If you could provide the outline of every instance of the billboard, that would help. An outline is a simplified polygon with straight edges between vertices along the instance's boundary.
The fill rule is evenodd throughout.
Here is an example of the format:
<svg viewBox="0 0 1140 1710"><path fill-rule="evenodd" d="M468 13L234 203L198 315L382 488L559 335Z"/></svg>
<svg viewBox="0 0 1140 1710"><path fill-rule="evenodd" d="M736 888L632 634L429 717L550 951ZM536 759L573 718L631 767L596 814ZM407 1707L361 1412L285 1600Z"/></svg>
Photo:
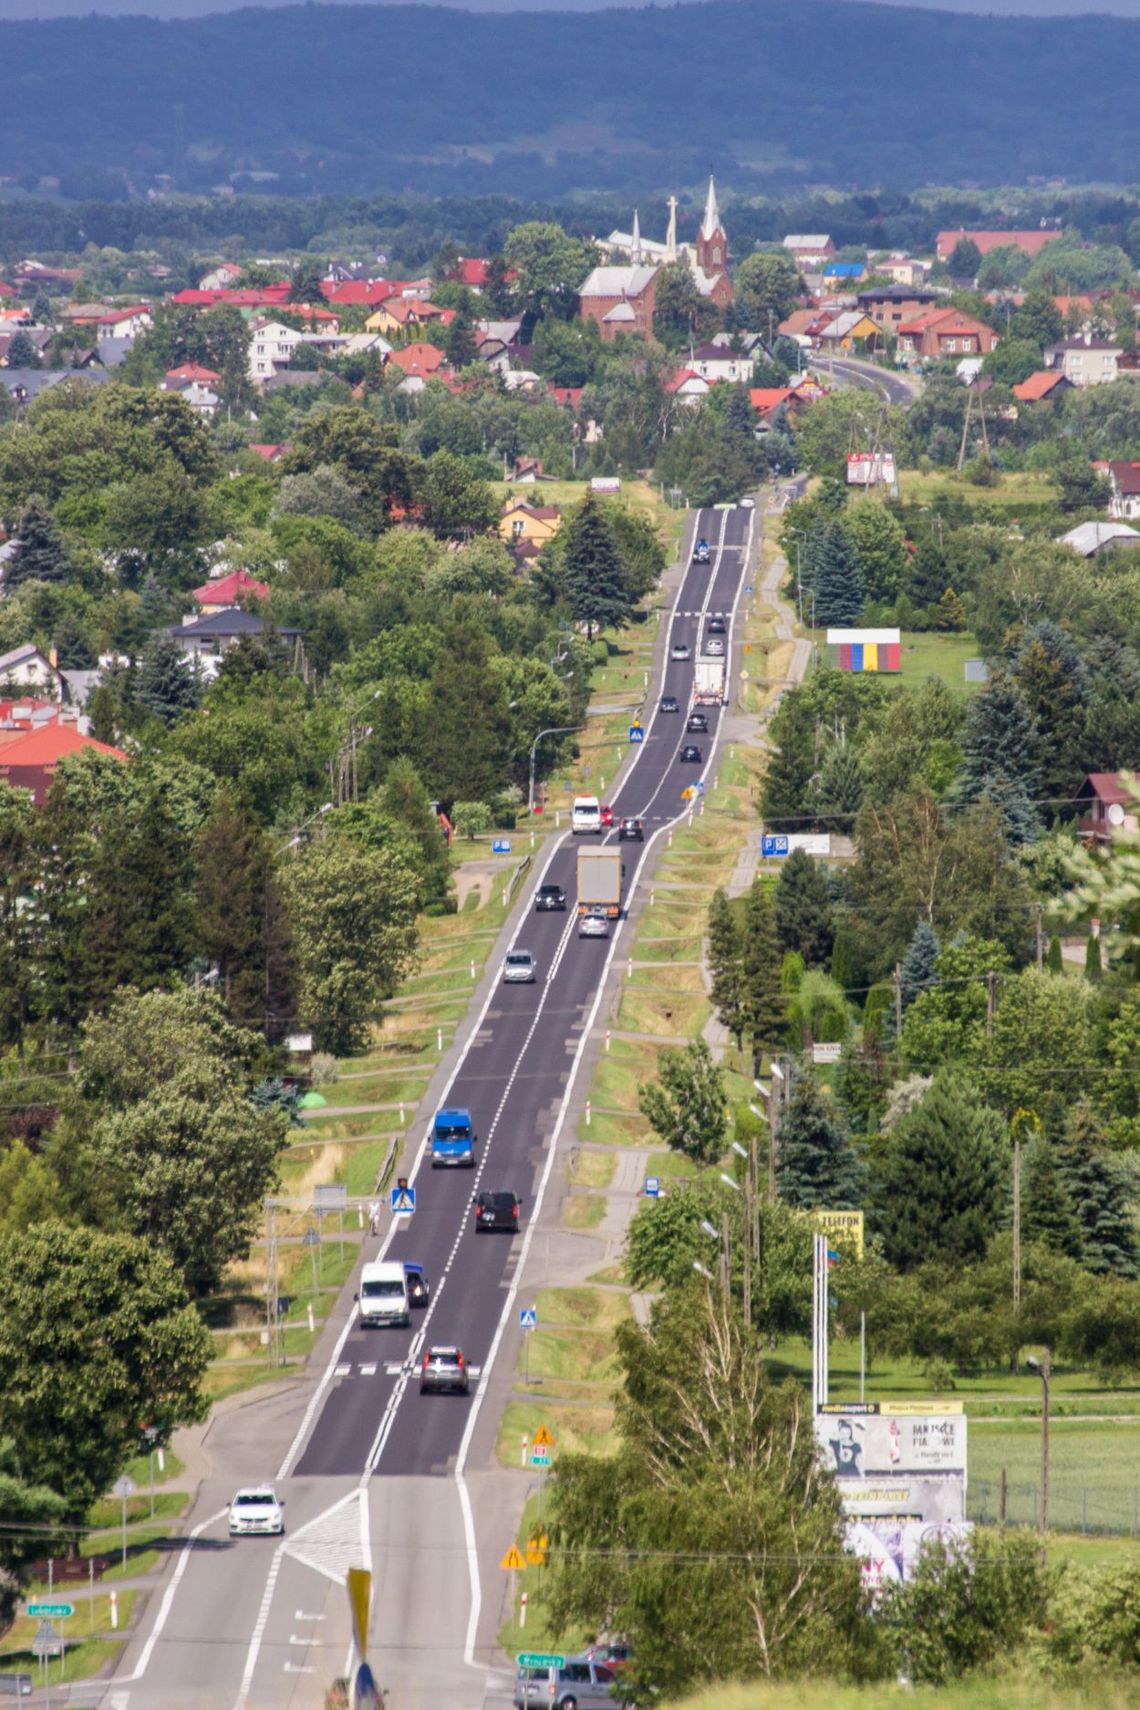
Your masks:
<svg viewBox="0 0 1140 1710"><path fill-rule="evenodd" d="M829 1210L816 1208L807 1213L814 1228L820 1233L833 1237L838 1236L851 1240L859 1260L864 1257L864 1213L860 1210ZM836 1047L836 1056L815 1058L813 1045L813 1061L837 1061L840 1047ZM831 1050L830 1046L823 1049Z"/></svg>
<svg viewBox="0 0 1140 1710"><path fill-rule="evenodd" d="M967 1422L964 1414L943 1412L922 1415L870 1413L856 1405L818 1413L815 1422L817 1441L826 1464L841 1480L862 1479L922 1473L966 1475Z"/></svg>
<svg viewBox="0 0 1140 1710"><path fill-rule="evenodd" d="M918 1519L876 1518L851 1518L846 1526L846 1547L862 1559L863 1584L874 1594L892 1583L902 1583L911 1577L924 1547L931 1542L939 1541L949 1549L962 1546L973 1530L972 1522L959 1521L929 1524Z"/></svg>
<svg viewBox="0 0 1140 1710"><path fill-rule="evenodd" d="M847 1514L852 1517L904 1520L920 1520L928 1524L960 1521L965 1518L965 1481L960 1475L917 1475L913 1477L889 1477L881 1479L837 1478L836 1482Z"/></svg>

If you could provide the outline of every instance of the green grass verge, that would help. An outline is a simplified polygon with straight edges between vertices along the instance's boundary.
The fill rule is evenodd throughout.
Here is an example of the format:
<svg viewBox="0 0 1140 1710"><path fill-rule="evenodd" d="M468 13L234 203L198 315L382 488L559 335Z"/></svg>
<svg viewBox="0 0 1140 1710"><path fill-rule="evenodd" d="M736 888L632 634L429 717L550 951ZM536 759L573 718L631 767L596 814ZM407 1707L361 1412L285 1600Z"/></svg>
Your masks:
<svg viewBox="0 0 1140 1710"><path fill-rule="evenodd" d="M1140 1535L1140 1421L1088 1422L1053 1420L1050 1433L1050 1525L1072 1532L1105 1531ZM1039 1423L1029 1421L973 1425L970 1431L968 1505L972 1517L993 1522L998 1516L1000 1475L1004 1468L1008 1478L1007 1517L1011 1524L1037 1524L1041 1441Z"/></svg>
<svg viewBox="0 0 1140 1710"><path fill-rule="evenodd" d="M668 1035L687 1041L698 1035L711 1014L711 1007L706 997L693 993L675 993L650 986L638 987L634 981L625 981L616 1024L619 1030L657 1036Z"/></svg>
<svg viewBox="0 0 1140 1710"><path fill-rule="evenodd" d="M616 1157L613 1152L579 1149L575 1152L569 1174L571 1185L600 1189L608 1188L612 1182L616 1167Z"/></svg>
<svg viewBox="0 0 1140 1710"><path fill-rule="evenodd" d="M563 1226L569 1230L586 1231L595 1228L602 1220L606 1210L605 1199L601 1194L574 1194L566 1200L563 1207Z"/></svg>
<svg viewBox="0 0 1140 1710"><path fill-rule="evenodd" d="M50 1685L88 1679L102 1670L118 1655L127 1637L133 1605L138 1594L131 1590L118 1593L118 1634L111 1636L109 1594L99 1594L76 1605L78 1614L60 1625L67 1644L66 1657L50 1661ZM30 1649L39 1623L37 1618L19 1615L0 1642L0 1668L5 1672L30 1672L38 1685L41 1678L41 1666Z"/></svg>
<svg viewBox="0 0 1140 1710"><path fill-rule="evenodd" d="M599 1330L609 1330L629 1317L628 1297L624 1294L585 1286L539 1289L536 1303L540 1325L562 1325Z"/></svg>
<svg viewBox="0 0 1140 1710"><path fill-rule="evenodd" d="M892 1706L912 1706L917 1702L929 1710L1130 1710L1135 1703L1135 1688L1126 1684L1089 1680L1085 1673L1069 1684L1049 1683L1028 1667L1018 1673L996 1679L975 1677L938 1688L924 1687L919 1691L887 1681L863 1688L818 1680L774 1684L758 1682L712 1687L674 1703L675 1710L883 1710Z"/></svg>
<svg viewBox="0 0 1140 1710"><path fill-rule="evenodd" d="M603 1401L595 1405L558 1406L540 1395L532 1400L511 1400L504 1411L497 1442L497 1458L503 1467L522 1470L521 1438L526 1435L529 1444L540 1424L546 1424L555 1441L555 1454L586 1452L598 1454L610 1453L616 1448L611 1407Z"/></svg>

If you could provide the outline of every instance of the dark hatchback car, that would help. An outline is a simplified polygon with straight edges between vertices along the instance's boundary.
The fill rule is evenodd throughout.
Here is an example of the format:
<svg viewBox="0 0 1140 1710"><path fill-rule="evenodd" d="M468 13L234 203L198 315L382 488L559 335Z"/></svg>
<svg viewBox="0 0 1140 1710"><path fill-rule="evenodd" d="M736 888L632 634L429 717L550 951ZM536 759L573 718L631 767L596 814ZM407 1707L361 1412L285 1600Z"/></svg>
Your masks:
<svg viewBox="0 0 1140 1710"><path fill-rule="evenodd" d="M518 1230L521 1199L511 1191L483 1191L476 1196L474 1202L476 1232L503 1231L513 1233Z"/></svg>
<svg viewBox="0 0 1140 1710"><path fill-rule="evenodd" d="M404 1266L408 1301L409 1305L414 1308L426 1307L430 1298L430 1284L422 1264L407 1261Z"/></svg>
<svg viewBox="0 0 1140 1710"><path fill-rule="evenodd" d="M678 758L681 763L692 763L701 764L703 760L702 750L697 744L686 744L680 750Z"/></svg>
<svg viewBox="0 0 1140 1710"><path fill-rule="evenodd" d="M567 904L567 894L564 888L557 884L550 883L539 886L535 898L535 906L537 912L556 911L565 911Z"/></svg>
<svg viewBox="0 0 1140 1710"><path fill-rule="evenodd" d="M659 711L666 714L674 714L679 713L680 709L678 698L672 695L665 695L661 698Z"/></svg>
<svg viewBox="0 0 1140 1710"><path fill-rule="evenodd" d="M619 831L619 841L644 841L644 821L636 817L627 817L620 820Z"/></svg>
<svg viewBox="0 0 1140 1710"><path fill-rule="evenodd" d="M686 725L686 732L692 732L707 733L709 727L707 715L699 711L694 711L689 715Z"/></svg>
<svg viewBox="0 0 1140 1710"><path fill-rule="evenodd" d="M724 636L727 632L726 622L723 617L713 615L708 618L705 627L706 634Z"/></svg>

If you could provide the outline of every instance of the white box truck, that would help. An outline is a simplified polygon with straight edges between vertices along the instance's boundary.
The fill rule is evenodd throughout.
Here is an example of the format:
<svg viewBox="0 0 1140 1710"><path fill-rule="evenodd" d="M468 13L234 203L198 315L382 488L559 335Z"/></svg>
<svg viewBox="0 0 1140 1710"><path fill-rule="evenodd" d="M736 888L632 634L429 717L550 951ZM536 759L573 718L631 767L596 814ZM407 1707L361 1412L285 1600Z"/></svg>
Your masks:
<svg viewBox="0 0 1140 1710"><path fill-rule="evenodd" d="M698 657L695 663L693 704L703 706L724 704L725 696L726 662L724 658Z"/></svg>
<svg viewBox="0 0 1140 1710"><path fill-rule="evenodd" d="M621 905L621 891L624 866L620 849L604 847L579 850L577 865L578 914L603 914L612 919L619 917Z"/></svg>

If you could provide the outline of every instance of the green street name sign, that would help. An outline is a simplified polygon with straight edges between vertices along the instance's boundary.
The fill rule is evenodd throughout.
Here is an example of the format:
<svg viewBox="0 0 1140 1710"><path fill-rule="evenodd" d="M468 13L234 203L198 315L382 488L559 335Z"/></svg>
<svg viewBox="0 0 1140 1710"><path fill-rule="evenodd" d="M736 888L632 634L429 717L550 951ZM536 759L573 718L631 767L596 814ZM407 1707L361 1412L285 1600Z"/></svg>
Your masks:
<svg viewBox="0 0 1140 1710"><path fill-rule="evenodd" d="M516 1659L518 1667L539 1669L544 1668L552 1668L561 1669L565 1663L565 1655L554 1653L519 1653Z"/></svg>
<svg viewBox="0 0 1140 1710"><path fill-rule="evenodd" d="M28 1604L26 1608L26 1614L30 1617L51 1619L58 1618L68 1618L74 1616L74 1606L69 1603L55 1603L37 1602Z"/></svg>

